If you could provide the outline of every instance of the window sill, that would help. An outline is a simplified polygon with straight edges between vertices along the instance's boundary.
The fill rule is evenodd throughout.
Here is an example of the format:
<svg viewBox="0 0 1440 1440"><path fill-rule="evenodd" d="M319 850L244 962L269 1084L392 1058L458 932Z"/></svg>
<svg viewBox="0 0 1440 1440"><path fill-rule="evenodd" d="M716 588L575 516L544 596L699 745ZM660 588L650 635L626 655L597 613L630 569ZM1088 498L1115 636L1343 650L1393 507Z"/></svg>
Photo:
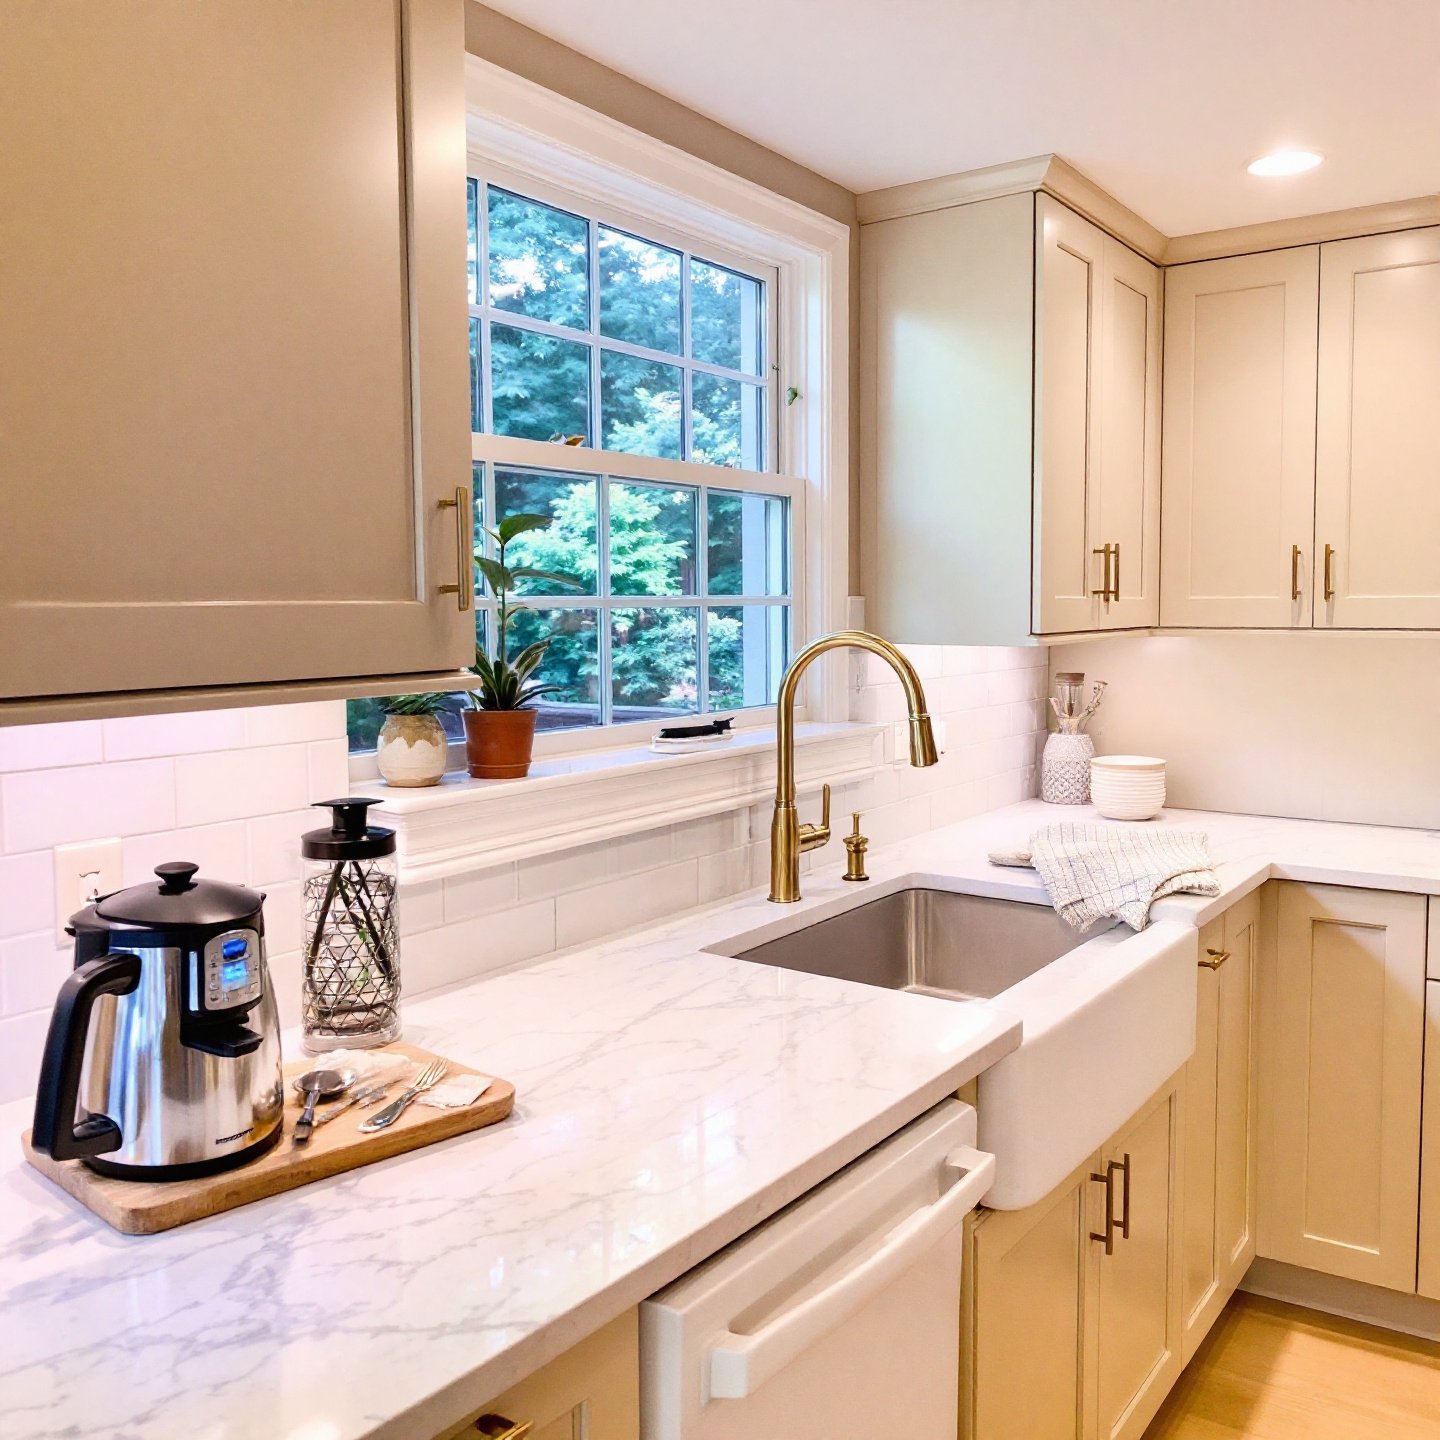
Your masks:
<svg viewBox="0 0 1440 1440"><path fill-rule="evenodd" d="M775 781L775 731L769 728L742 731L720 752L660 756L641 746L536 760L526 779L483 782L452 772L436 787L412 790L377 788L383 802L372 814L375 823L396 829L401 881L424 882L754 804L772 795ZM796 787L802 791L871 774L884 764L884 726L839 723L799 725L796 742Z"/></svg>

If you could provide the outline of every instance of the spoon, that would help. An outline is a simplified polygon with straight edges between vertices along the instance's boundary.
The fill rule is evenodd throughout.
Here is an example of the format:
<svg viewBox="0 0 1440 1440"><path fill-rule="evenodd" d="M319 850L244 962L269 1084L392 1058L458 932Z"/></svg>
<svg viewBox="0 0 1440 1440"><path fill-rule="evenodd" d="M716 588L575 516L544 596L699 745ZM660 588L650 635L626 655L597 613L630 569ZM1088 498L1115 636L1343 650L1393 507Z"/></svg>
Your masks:
<svg viewBox="0 0 1440 1440"><path fill-rule="evenodd" d="M319 1099L334 1099L350 1088L356 1078L353 1070L338 1070L318 1069L307 1072L296 1081L296 1088L306 1097L303 1110L295 1125L292 1142L297 1145L309 1142L314 1123L315 1108Z"/></svg>

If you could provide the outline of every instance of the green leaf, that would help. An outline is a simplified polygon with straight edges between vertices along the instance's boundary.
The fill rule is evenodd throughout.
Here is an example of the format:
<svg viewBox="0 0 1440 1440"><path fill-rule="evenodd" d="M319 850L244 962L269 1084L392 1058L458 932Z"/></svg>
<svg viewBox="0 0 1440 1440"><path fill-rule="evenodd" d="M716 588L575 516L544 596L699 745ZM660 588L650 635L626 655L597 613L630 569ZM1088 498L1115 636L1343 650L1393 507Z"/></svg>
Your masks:
<svg viewBox="0 0 1440 1440"><path fill-rule="evenodd" d="M525 647L511 662L511 666L522 681L528 679L543 659L550 642L547 637L533 642Z"/></svg>
<svg viewBox="0 0 1440 1440"><path fill-rule="evenodd" d="M505 545L521 534L549 527L553 518L549 515L530 513L520 513L502 518L499 522L495 533L498 543Z"/></svg>
<svg viewBox="0 0 1440 1440"><path fill-rule="evenodd" d="M523 578L542 580L561 585L574 591L583 589L583 582L568 574L523 566L511 568L511 573L516 579Z"/></svg>
<svg viewBox="0 0 1440 1440"><path fill-rule="evenodd" d="M498 561L487 557L477 556L476 563L483 576L497 595L514 590L514 573Z"/></svg>

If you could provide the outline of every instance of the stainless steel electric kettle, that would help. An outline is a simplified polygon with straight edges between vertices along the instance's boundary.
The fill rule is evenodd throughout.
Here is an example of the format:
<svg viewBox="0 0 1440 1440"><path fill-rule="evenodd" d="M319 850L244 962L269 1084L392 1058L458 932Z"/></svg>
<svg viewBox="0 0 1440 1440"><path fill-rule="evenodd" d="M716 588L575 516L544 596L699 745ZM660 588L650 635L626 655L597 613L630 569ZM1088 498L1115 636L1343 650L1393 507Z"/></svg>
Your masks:
<svg viewBox="0 0 1440 1440"><path fill-rule="evenodd" d="M186 1178L236 1166L263 1153L280 1138L283 1109L279 1026L265 958L261 894L244 887L196 878L198 866L177 862L156 867L157 879L101 898L72 917L68 930L75 937L75 968L62 985L50 1024L37 1094L32 1145L57 1159L80 1158L102 1174L149 1181Z"/></svg>

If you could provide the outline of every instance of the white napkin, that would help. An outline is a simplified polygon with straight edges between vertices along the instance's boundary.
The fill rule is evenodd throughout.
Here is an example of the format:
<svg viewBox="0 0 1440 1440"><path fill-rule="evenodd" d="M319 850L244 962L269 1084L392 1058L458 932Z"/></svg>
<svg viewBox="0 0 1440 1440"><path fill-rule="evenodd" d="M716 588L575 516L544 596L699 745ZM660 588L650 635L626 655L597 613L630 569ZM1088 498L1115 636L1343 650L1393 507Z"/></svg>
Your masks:
<svg viewBox="0 0 1440 1440"><path fill-rule="evenodd" d="M417 1097L417 1103L438 1108L461 1108L474 1103L491 1085L492 1077L481 1075L460 1075L445 1080Z"/></svg>

